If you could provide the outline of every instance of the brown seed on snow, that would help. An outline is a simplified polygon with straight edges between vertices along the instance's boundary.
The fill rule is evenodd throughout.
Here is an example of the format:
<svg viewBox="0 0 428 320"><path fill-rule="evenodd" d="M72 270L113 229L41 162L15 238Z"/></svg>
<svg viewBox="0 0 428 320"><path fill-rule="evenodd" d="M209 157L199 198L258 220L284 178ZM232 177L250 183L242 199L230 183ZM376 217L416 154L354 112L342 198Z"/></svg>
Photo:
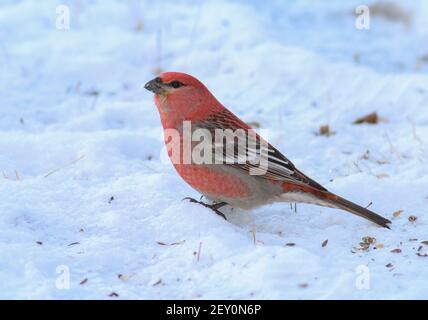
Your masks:
<svg viewBox="0 0 428 320"><path fill-rule="evenodd" d="M411 222L413 222L417 220L417 217L413 215L412 215L408 217L408 220Z"/></svg>
<svg viewBox="0 0 428 320"><path fill-rule="evenodd" d="M365 123L372 124L377 124L379 121L379 117L377 113L376 112L372 112L374 113L371 113L362 117L356 119L353 123L354 124L361 124Z"/></svg>
<svg viewBox="0 0 428 320"><path fill-rule="evenodd" d="M376 242L376 238L368 236L366 236L362 238L363 243L366 244L371 244Z"/></svg>
<svg viewBox="0 0 428 320"><path fill-rule="evenodd" d="M156 286L162 283L162 281L160 278L159 280L152 284L152 286Z"/></svg>
<svg viewBox="0 0 428 320"><path fill-rule="evenodd" d="M393 217L396 218L400 216L403 211L404 210L399 209L401 210L398 210L394 212L393 213Z"/></svg>
<svg viewBox="0 0 428 320"><path fill-rule="evenodd" d="M330 136L335 134L335 132L331 131L329 125L321 125L319 129L318 135L325 136L329 137Z"/></svg>

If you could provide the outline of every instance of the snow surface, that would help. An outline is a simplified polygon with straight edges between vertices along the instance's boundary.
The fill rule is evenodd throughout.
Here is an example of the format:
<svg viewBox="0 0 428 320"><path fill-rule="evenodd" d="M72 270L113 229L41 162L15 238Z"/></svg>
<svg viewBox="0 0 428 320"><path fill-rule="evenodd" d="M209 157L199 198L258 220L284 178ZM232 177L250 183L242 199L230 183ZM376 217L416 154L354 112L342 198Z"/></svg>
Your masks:
<svg viewBox="0 0 428 320"><path fill-rule="evenodd" d="M427 2L413 1L401 8L411 13L411 25L373 16L370 30L356 30L352 13L360 1L274 1L268 4L255 1L63 1L71 10L71 29L59 31L55 26L57 1L0 1L0 175L0 298L77 299L388 299L428 298L428 247L420 242L428 239L428 68L422 57L428 53ZM310 205L297 205L297 213L287 204L276 204L245 212L228 210L226 222L202 206L180 200L185 196L198 197L198 193L184 183L165 159L159 118L150 93L141 88L160 69L188 72L200 78L224 104L248 122L257 122L262 129L269 129L269 140L289 157L301 170L333 191L365 206L372 201L371 209L393 220L391 231L344 212ZM352 125L354 119L374 111L384 119L377 125ZM366 235L377 238L367 251L355 249ZM314 134L326 123L335 134L327 137ZM395 218L392 212L404 210ZM65 285L69 271L70 286ZM417 221L408 221L413 214Z"/></svg>

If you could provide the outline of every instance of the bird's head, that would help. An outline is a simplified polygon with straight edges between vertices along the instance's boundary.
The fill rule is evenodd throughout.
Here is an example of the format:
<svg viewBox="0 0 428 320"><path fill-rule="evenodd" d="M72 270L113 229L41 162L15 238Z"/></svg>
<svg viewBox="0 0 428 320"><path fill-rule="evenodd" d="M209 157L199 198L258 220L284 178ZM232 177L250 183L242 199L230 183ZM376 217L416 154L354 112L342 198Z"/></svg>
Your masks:
<svg viewBox="0 0 428 320"><path fill-rule="evenodd" d="M145 84L144 88L155 94L155 102L162 116L167 116L173 118L187 120L196 120L216 111L221 105L204 85L204 84L194 77L185 73L173 72L165 72Z"/></svg>

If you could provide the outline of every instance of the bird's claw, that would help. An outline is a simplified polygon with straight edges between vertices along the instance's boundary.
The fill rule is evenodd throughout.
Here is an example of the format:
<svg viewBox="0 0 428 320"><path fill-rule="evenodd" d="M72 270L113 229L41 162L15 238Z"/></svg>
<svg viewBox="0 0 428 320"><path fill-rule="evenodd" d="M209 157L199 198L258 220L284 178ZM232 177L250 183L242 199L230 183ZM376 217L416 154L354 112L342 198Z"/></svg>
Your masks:
<svg viewBox="0 0 428 320"><path fill-rule="evenodd" d="M210 205L203 202L190 197L186 197L182 199L182 201L187 200L188 200L193 203L197 203L205 207L210 209L220 216L226 220L227 220L226 216L221 212L218 209L226 205L226 203L224 202L215 203Z"/></svg>
<svg viewBox="0 0 428 320"><path fill-rule="evenodd" d="M186 197L182 199L182 201L187 200L188 200L193 203L197 203L200 202L195 199L190 197Z"/></svg>

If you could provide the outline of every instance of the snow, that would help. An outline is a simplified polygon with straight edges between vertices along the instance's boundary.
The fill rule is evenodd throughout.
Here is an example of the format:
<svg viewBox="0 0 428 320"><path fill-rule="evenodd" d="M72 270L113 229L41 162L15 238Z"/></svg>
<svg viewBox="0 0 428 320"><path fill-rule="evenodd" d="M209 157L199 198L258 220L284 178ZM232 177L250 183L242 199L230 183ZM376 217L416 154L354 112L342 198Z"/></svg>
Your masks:
<svg viewBox="0 0 428 320"><path fill-rule="evenodd" d="M3 1L0 7L0 175L0 298L53 299L422 299L428 297L428 247L420 243L428 238L428 67L420 58L428 52L427 5L422 0L399 6L411 13L411 26L373 16L370 30L356 30L352 13L359 1L332 1L315 4L306 0L273 1L269 5L254 1L76 1L63 1L71 10L69 31L55 28L59 1ZM200 196L180 179L165 156L159 118L150 93L143 89L143 84L154 77L158 68L187 72L200 78L227 107L248 122L257 122L275 146L286 154L300 169L332 191L379 212L393 221L391 231L344 212L310 205L297 205L297 213L287 204L276 204L249 211L229 210L225 221L202 206L180 200L187 196ZM352 125L354 119L376 111L383 120L377 125ZM366 235L377 239L367 250L355 250ZM314 134L326 123L335 134L327 137ZM392 214L403 209L397 218ZM411 214L418 218L409 222Z"/></svg>

